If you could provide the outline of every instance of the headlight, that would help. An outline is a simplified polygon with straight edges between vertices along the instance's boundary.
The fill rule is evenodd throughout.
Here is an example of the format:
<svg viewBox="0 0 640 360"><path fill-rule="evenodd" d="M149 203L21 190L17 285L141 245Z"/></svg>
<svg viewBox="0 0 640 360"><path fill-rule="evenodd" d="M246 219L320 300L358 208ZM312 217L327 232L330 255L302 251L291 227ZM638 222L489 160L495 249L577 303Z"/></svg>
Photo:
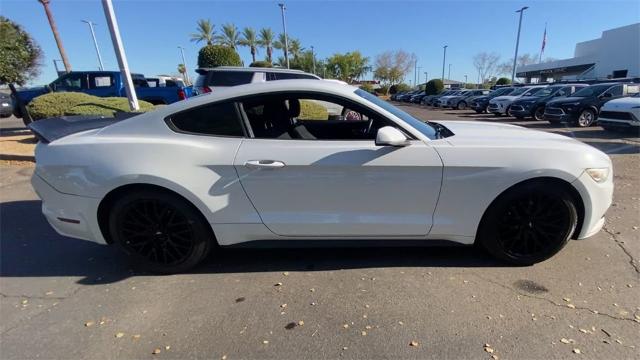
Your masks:
<svg viewBox="0 0 640 360"><path fill-rule="evenodd" d="M591 168L585 170L590 176L592 179L598 183L602 183L606 181L608 177L609 173L609 168Z"/></svg>

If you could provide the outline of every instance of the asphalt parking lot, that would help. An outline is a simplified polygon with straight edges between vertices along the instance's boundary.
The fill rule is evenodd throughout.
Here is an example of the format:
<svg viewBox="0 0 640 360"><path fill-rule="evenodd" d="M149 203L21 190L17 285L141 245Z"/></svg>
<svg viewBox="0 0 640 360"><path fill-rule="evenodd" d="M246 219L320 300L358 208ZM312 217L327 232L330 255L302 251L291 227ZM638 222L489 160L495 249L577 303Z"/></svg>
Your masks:
<svg viewBox="0 0 640 360"><path fill-rule="evenodd" d="M488 359L547 359L556 358L623 359L640 358L640 139L630 135L605 133L601 128L577 129L450 110L433 110L410 105L399 105L404 109L426 120L460 120L504 122L575 137L610 154L614 164L615 199L603 231L588 240L572 241L562 252L550 260L530 267L509 267L497 262L473 248L445 248L242 250L222 250L194 273L161 277L140 272L110 247L60 236L51 229L40 212L40 204L28 181L34 167L27 163L0 163L0 358L5 359L44 358L99 358L315 359L326 358L365 359L389 358ZM0 118L1 134L20 131L18 122Z"/></svg>

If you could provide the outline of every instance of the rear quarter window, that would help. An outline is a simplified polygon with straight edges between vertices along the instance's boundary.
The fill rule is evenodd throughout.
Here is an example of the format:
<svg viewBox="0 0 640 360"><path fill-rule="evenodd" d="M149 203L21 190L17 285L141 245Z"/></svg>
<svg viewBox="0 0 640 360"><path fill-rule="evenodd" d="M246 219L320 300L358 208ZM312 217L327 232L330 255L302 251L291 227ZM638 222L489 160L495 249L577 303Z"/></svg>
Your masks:
<svg viewBox="0 0 640 360"><path fill-rule="evenodd" d="M247 84L251 83L253 76L254 72L244 71L212 71L209 75L209 77L206 85L213 86L233 86Z"/></svg>
<svg viewBox="0 0 640 360"><path fill-rule="evenodd" d="M234 103L221 103L219 104L211 104L187 110L171 115L167 120L168 124L174 131L200 135L241 137L245 135L241 123L236 107Z"/></svg>

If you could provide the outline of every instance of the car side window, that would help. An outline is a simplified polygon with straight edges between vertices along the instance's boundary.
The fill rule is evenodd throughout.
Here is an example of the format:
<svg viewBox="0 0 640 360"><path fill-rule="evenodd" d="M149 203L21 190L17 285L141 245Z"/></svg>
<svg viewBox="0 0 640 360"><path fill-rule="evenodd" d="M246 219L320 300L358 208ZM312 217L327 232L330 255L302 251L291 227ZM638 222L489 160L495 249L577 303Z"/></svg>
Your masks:
<svg viewBox="0 0 640 360"><path fill-rule="evenodd" d="M347 100L330 97L322 95L292 93L256 97L242 100L241 103L247 122L256 138L275 139L310 140L374 140L378 129L384 126L397 126L383 117Z"/></svg>
<svg viewBox="0 0 640 360"><path fill-rule="evenodd" d="M245 135L241 123L241 119L238 113L235 103L231 102L211 104L187 110L171 115L167 120L170 126L176 131L193 134L217 136L224 136L241 137Z"/></svg>
<svg viewBox="0 0 640 360"><path fill-rule="evenodd" d="M276 72L272 72L269 80L277 80L298 79L317 79L311 75L294 73Z"/></svg>
<svg viewBox="0 0 640 360"><path fill-rule="evenodd" d="M89 77L89 89L104 88L113 86L114 82L113 76L109 75L95 74L90 74Z"/></svg>
<svg viewBox="0 0 640 360"><path fill-rule="evenodd" d="M77 91L82 90L82 80L85 74L79 73L70 73L58 79L51 84L55 86L56 90Z"/></svg>
<svg viewBox="0 0 640 360"><path fill-rule="evenodd" d="M622 85L616 85L609 89L606 93L608 93L615 97L618 96L622 96L623 89Z"/></svg>

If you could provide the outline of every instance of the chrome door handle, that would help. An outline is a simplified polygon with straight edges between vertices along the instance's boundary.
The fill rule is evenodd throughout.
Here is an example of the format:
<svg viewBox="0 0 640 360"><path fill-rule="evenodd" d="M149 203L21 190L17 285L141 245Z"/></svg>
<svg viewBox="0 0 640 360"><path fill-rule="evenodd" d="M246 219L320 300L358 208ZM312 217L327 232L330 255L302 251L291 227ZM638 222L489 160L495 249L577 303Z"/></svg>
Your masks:
<svg viewBox="0 0 640 360"><path fill-rule="evenodd" d="M245 162L245 166L249 167L268 168L281 168L285 166L285 163L281 162L282 161L270 160L251 160Z"/></svg>

